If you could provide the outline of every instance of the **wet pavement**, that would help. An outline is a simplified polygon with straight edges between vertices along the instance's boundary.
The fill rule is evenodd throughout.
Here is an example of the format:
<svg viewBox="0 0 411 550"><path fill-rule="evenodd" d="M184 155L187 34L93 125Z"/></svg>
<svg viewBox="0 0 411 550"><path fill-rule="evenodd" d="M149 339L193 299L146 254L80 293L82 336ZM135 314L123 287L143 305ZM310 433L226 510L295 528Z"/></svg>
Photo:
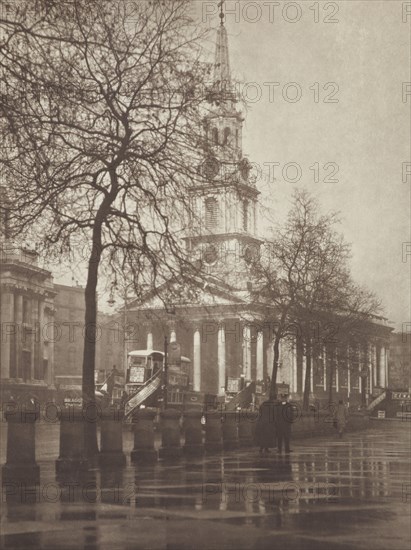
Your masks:
<svg viewBox="0 0 411 550"><path fill-rule="evenodd" d="M255 449L226 452L222 454L145 466L128 465L122 469L93 470L81 477L56 479L54 462L58 449L58 426L39 426L37 458L41 473L40 483L33 488L9 485L2 493L1 548L91 549L243 549L272 549L276 548L326 550L354 549L409 550L411 542L411 422L375 422L370 430L346 434L342 440L334 437L305 439L294 442L292 454L287 457L274 453L261 457ZM128 456L132 445L131 433L125 431L125 449Z"/></svg>

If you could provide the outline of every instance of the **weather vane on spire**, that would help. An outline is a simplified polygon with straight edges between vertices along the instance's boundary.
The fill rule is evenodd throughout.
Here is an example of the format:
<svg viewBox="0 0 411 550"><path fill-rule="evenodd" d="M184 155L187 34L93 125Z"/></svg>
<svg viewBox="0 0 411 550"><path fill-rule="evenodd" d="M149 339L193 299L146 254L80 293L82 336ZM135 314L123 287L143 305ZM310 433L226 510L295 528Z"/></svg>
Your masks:
<svg viewBox="0 0 411 550"><path fill-rule="evenodd" d="M220 25L223 26L224 26L224 20L225 16L223 10L224 0L221 0L218 4L218 5L220 8L220 12L219 16L220 18Z"/></svg>

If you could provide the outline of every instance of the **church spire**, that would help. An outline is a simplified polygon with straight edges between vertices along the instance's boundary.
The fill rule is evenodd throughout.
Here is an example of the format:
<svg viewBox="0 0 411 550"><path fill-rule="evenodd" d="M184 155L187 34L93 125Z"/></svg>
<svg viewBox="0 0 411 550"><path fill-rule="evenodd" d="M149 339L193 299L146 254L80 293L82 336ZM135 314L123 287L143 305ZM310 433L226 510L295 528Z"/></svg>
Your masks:
<svg viewBox="0 0 411 550"><path fill-rule="evenodd" d="M219 13L220 21L220 25L223 26L224 26L224 20L225 16L223 10L224 0L221 0L218 5L220 8L220 15Z"/></svg>
<svg viewBox="0 0 411 550"><path fill-rule="evenodd" d="M231 78L229 58L228 41L227 32L224 23L224 18L223 7L224 1L219 2L220 10L220 25L217 31L217 38L215 54L214 73L214 79L213 86L214 90L224 94L228 92L232 92Z"/></svg>

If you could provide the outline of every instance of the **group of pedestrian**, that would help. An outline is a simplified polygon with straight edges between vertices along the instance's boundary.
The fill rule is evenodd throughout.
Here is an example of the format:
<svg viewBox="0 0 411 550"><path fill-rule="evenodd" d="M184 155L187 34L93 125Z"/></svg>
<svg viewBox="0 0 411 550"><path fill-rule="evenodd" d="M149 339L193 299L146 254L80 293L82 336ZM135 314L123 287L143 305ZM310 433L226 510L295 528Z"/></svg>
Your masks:
<svg viewBox="0 0 411 550"><path fill-rule="evenodd" d="M254 436L255 443L259 448L259 454L268 453L270 448L277 446L278 452L282 454L283 446L286 454L292 452L290 445L292 425L296 418L296 412L295 408L288 400L288 396L284 394L280 394L280 399L271 399L262 403L259 410L259 414L255 429ZM338 404L335 410L333 423L338 432L339 437L342 437L347 423L348 411L343 401L339 400Z"/></svg>
<svg viewBox="0 0 411 550"><path fill-rule="evenodd" d="M290 446L291 428L295 418L295 413L293 405L288 402L287 395L281 394L279 400L274 399L266 401L261 405L258 419L255 430L254 436L256 445L260 447L260 454L268 453L270 448L277 446L278 452L282 454L283 446L286 454L291 452Z"/></svg>

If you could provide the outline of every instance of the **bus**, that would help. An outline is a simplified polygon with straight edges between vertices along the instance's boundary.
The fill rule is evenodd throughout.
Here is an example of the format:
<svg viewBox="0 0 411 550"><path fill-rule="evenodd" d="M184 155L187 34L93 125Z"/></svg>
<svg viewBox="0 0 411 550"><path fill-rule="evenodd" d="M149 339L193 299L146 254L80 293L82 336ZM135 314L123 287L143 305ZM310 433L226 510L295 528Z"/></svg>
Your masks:
<svg viewBox="0 0 411 550"><path fill-rule="evenodd" d="M158 406L162 400L162 394L161 389L165 382L164 377L164 353L160 351L147 350L136 350L128 352L128 365L125 384L126 392L129 397L129 407L135 408L143 403L147 406ZM185 395L190 390L189 375L191 360L181 355L178 359L168 364L167 397L167 405L173 407L183 407Z"/></svg>

